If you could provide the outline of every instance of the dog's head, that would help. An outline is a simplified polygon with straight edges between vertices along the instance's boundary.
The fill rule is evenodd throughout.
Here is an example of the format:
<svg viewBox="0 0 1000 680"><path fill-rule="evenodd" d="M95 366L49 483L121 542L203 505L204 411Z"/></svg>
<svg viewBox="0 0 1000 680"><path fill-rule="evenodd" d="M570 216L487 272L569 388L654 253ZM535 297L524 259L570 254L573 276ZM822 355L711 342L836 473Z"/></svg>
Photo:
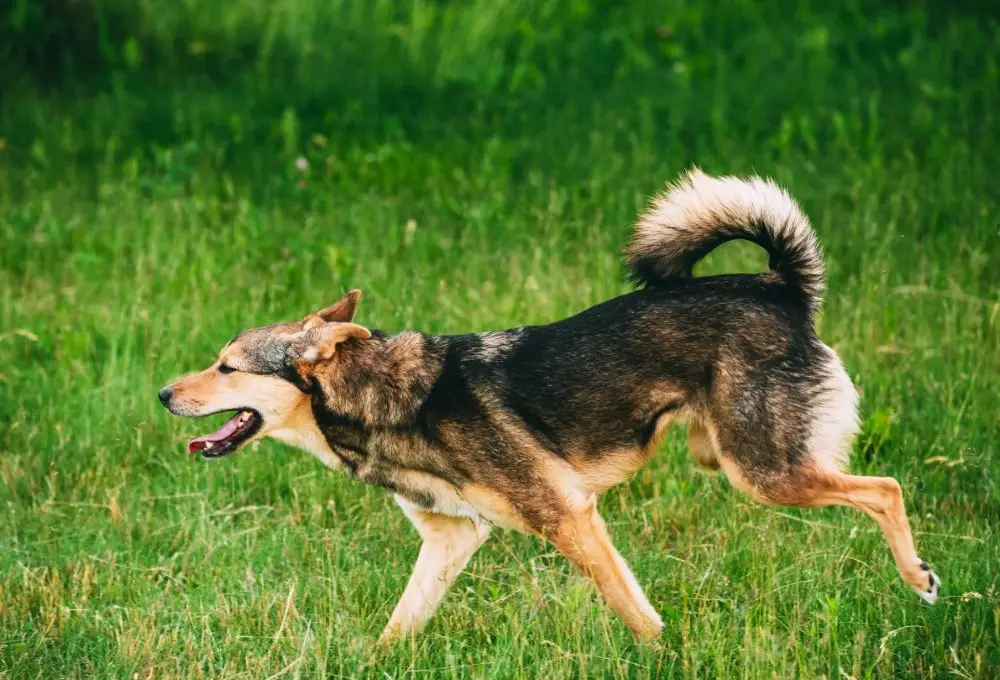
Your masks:
<svg viewBox="0 0 1000 680"><path fill-rule="evenodd" d="M201 417L223 412L235 412L218 431L189 441L189 450L208 458L222 457L251 441L295 426L295 422L310 405L309 391L313 375L337 360L338 346L349 340L364 341L372 335L369 330L352 322L361 293L355 289L333 305L297 322L281 323L243 331L223 347L216 361L203 371L180 379L160 389L158 395L161 402L172 414L188 417Z"/></svg>

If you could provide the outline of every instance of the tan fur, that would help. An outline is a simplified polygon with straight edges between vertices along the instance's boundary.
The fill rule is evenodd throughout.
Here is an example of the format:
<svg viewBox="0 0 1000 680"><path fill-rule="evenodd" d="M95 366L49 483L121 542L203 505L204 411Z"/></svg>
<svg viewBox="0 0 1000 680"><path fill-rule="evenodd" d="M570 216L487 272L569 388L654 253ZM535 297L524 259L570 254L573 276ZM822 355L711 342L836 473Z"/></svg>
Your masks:
<svg viewBox="0 0 1000 680"><path fill-rule="evenodd" d="M503 528L514 529L527 533L538 533L535 529L505 495L483 484L470 484L462 487L461 494L476 510L484 519Z"/></svg>
<svg viewBox="0 0 1000 680"><path fill-rule="evenodd" d="M343 465L339 457L334 454L329 445L317 426L310 407L308 400L302 400L283 421L280 426L274 427L267 431L268 435L291 446L310 452L325 465L333 469L342 469Z"/></svg>
<svg viewBox="0 0 1000 680"><path fill-rule="evenodd" d="M719 469L720 463L716 447L713 443L706 425L703 421L696 419L691 421L689 429L688 444L690 450L697 463L707 470L714 472Z"/></svg>
<svg viewBox="0 0 1000 680"><path fill-rule="evenodd" d="M581 455L571 455L568 460L553 458L543 459L547 478L551 486L562 491L563 496L574 498L602 493L626 480L643 466L648 459L649 452L636 447L613 451L589 461Z"/></svg>
<svg viewBox="0 0 1000 680"><path fill-rule="evenodd" d="M680 422L684 422L692 415L689 407L685 405L685 394L676 383L669 381L664 381L654 385L645 393L635 395L636 405L632 408L638 419L644 420L659 412L663 409L667 409L656 419L650 441L646 448L645 456L656 450L662 442L671 425Z"/></svg>
<svg viewBox="0 0 1000 680"><path fill-rule="evenodd" d="M688 409L682 409L677 411L671 411L664 413L658 417L654 427L654 431L649 444L646 448L646 454L647 456L655 451L663 441L671 426L678 423L687 421L690 418Z"/></svg>
<svg viewBox="0 0 1000 680"><path fill-rule="evenodd" d="M302 330L307 331L329 322L352 322L362 295L360 290L355 289L349 292L334 304L318 312L306 316L302 321Z"/></svg>
<svg viewBox="0 0 1000 680"><path fill-rule="evenodd" d="M314 345L301 356L308 361L330 360L340 344L352 339L368 339L372 333L366 328L357 324L346 322L330 322L303 329L311 331L319 331L320 337L312 341Z"/></svg>
<svg viewBox="0 0 1000 680"><path fill-rule="evenodd" d="M349 292L334 304L316 313L316 315L326 322L348 322L353 321L357 308L362 296L362 291L355 289Z"/></svg>
<svg viewBox="0 0 1000 680"><path fill-rule="evenodd" d="M434 498L434 505L428 510L443 515L478 519L488 514L489 510L497 502L489 503L484 500L487 496L476 489L459 489L439 477L417 470L399 470L394 477L394 481L398 487L417 493L424 493ZM468 497L470 492L483 507L479 507Z"/></svg>
<svg viewBox="0 0 1000 680"><path fill-rule="evenodd" d="M635 448L614 451L593 461L582 462L575 457L570 461L578 470L583 482L582 487L585 492L599 494L625 481L637 472L646 462L651 453L650 449L642 450Z"/></svg>
<svg viewBox="0 0 1000 680"><path fill-rule="evenodd" d="M252 408L264 416L265 427L257 434L256 439L275 429L280 429L286 421L307 399L296 387L276 377L242 372L223 374L217 370L221 360L204 371L176 381L173 386L176 411L179 415L198 416L224 411ZM230 348L225 355L227 361L233 360L238 364L237 354Z"/></svg>
<svg viewBox="0 0 1000 680"><path fill-rule="evenodd" d="M809 470L798 471L793 478L769 480L767 484L756 483L746 478L735 465L723 458L723 467L732 484L761 502L796 507L820 507L832 505L851 507L868 515L876 521L886 538L900 574L904 581L918 593L925 593L935 584L929 571L923 567L915 549L905 509L900 486L895 479L887 477L868 477L851 475L817 465Z"/></svg>
<svg viewBox="0 0 1000 680"><path fill-rule="evenodd" d="M603 521L596 510L596 496L591 495L582 506L570 508L557 530L549 539L566 557L591 578L610 606L624 621L637 640L644 641L657 637L662 629L662 621L645 596L625 562L612 544Z"/></svg>
<svg viewBox="0 0 1000 680"><path fill-rule="evenodd" d="M309 366L300 367L302 374L316 380L329 401L329 407L336 412L362 419L369 419L381 422L397 422L411 411L414 402L385 399L384 380L391 380L394 387L394 394L417 394L421 385L430 386L435 376L429 371L420 335L416 333L400 333L389 340L384 352L376 356L369 356L359 342L343 350L352 354L352 370L368 374L373 377L357 394L343 395L335 388L344 378L335 371L330 372L322 361Z"/></svg>
<svg viewBox="0 0 1000 680"><path fill-rule="evenodd" d="M421 630L434 613L453 581L461 573L476 550L488 537L490 529L488 525L480 521L467 518L456 518L425 511L397 496L397 502L419 533L423 541L411 577L378 642L384 645Z"/></svg>
<svg viewBox="0 0 1000 680"><path fill-rule="evenodd" d="M734 487L750 496L759 502L769 502L759 491L738 466L729 458L721 455L718 460L730 483Z"/></svg>
<svg viewBox="0 0 1000 680"><path fill-rule="evenodd" d="M917 592L927 592L934 584L928 571L916 553L905 509L900 486L895 479L886 477L866 477L832 473L820 473L808 491L802 493L797 503L807 507L838 505L852 507L870 516L876 521L886 538L900 574L904 581Z"/></svg>

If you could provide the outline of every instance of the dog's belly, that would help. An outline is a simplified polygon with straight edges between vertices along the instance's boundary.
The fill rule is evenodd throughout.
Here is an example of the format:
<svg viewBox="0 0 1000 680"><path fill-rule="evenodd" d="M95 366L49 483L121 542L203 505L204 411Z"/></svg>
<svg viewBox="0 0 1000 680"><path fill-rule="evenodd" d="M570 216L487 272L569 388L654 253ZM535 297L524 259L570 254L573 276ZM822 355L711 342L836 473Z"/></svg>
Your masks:
<svg viewBox="0 0 1000 680"><path fill-rule="evenodd" d="M370 481L393 491L424 510L454 517L466 517L474 519L482 519L482 514L454 485L439 477L425 472L395 468L388 473L380 475L383 479Z"/></svg>
<svg viewBox="0 0 1000 680"><path fill-rule="evenodd" d="M430 473L389 466L381 459L380 464L364 466L353 471L347 468L340 457L323 441L315 441L308 449L323 463L361 481L383 487L424 510L452 517L466 518L485 521L506 528L522 528L523 522L518 514L494 491L477 484L469 484L460 489L447 481Z"/></svg>
<svg viewBox="0 0 1000 680"><path fill-rule="evenodd" d="M522 517L504 497L496 491L482 484L470 483L459 488L445 480L425 472L395 469L389 483L382 485L393 490L398 495L427 511L449 516L484 521L499 527L526 530L527 526Z"/></svg>
<svg viewBox="0 0 1000 680"><path fill-rule="evenodd" d="M375 446L357 451L346 450L334 444L317 429L310 437L292 436L285 432L276 433L277 438L309 451L328 467L339 470L351 478L387 489L422 510L448 516L483 521L500 527L528 530L523 518L500 493L482 484L466 483L459 486L432 473L405 467L395 463L400 457L396 446L388 445L384 439Z"/></svg>
<svg viewBox="0 0 1000 680"><path fill-rule="evenodd" d="M455 490L454 494L435 497L434 503L429 509L429 511L448 516L455 517L461 517L479 520L485 518L480 511L464 498Z"/></svg>

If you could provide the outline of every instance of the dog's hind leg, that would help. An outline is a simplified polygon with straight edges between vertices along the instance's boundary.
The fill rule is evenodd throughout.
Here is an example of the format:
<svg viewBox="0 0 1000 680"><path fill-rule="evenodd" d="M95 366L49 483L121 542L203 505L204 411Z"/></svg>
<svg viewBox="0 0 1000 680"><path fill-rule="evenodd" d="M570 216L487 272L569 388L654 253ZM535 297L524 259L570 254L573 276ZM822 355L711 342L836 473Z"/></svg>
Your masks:
<svg viewBox="0 0 1000 680"><path fill-rule="evenodd" d="M925 601L933 603L939 594L940 580L916 554L899 483L894 478L857 476L843 472L857 430L857 392L836 355L827 347L822 365L805 368L822 378L819 383L797 384L798 374L773 374L768 377L773 389L753 392L729 389L724 383L719 385L715 410L709 423L713 437L719 446L721 465L732 483L762 502L786 506L813 507L836 505L852 507L872 517L878 524L888 542L898 570L904 581ZM769 383L759 375L739 376L744 383Z"/></svg>
<svg viewBox="0 0 1000 680"><path fill-rule="evenodd" d="M737 464L727 457L722 457L722 466L731 481L759 501L772 504L799 507L817 507L835 505L852 507L870 516L876 521L887 540L898 570L904 581L926 602L933 604L938 596L941 581L917 555L905 509L900 486L896 480L890 477L857 476L819 467L810 467L811 460L789 472L772 477L765 474L746 474Z"/></svg>
<svg viewBox="0 0 1000 680"><path fill-rule="evenodd" d="M902 578L922 599L932 605L937 598L940 587L940 579L916 553L899 483L892 477L870 477L840 474L826 476L812 498L804 499L816 505L827 505L834 504L852 507L869 515L877 522L886 538Z"/></svg>
<svg viewBox="0 0 1000 680"><path fill-rule="evenodd" d="M474 553L489 535L489 524L468 518L454 517L425 511L397 496L396 500L416 528L423 540L410 580L379 640L380 644L387 644L405 636L420 631L436 610L451 584L463 570Z"/></svg>
<svg viewBox="0 0 1000 680"><path fill-rule="evenodd" d="M550 542L593 581L610 606L623 620L632 632L636 640L644 641L656 638L662 629L662 621L649 602L624 560L612 544L603 521L597 512L595 496L591 496L580 508L570 508L556 528L550 532L545 532Z"/></svg>
<svg viewBox="0 0 1000 680"><path fill-rule="evenodd" d="M718 454L709 432L705 424L699 420L692 420L689 427L688 445L693 457L700 466L706 470L713 472L717 471L720 466Z"/></svg>

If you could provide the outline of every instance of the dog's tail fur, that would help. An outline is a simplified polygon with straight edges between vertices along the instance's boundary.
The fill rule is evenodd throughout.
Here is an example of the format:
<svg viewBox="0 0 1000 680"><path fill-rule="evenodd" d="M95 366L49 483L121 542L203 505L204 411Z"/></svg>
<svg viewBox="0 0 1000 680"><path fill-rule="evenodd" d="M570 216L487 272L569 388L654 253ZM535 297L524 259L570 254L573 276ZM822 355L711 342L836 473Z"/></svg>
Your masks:
<svg viewBox="0 0 1000 680"><path fill-rule="evenodd" d="M769 253L769 267L792 289L798 292L810 310L815 312L821 301L824 285L824 269L821 252L808 219L787 192L771 181L758 178L712 177L694 169L654 199L636 224L632 239L626 251L626 262L633 280L649 286L692 277L694 265L716 247L729 240L744 239L756 243Z"/></svg>

